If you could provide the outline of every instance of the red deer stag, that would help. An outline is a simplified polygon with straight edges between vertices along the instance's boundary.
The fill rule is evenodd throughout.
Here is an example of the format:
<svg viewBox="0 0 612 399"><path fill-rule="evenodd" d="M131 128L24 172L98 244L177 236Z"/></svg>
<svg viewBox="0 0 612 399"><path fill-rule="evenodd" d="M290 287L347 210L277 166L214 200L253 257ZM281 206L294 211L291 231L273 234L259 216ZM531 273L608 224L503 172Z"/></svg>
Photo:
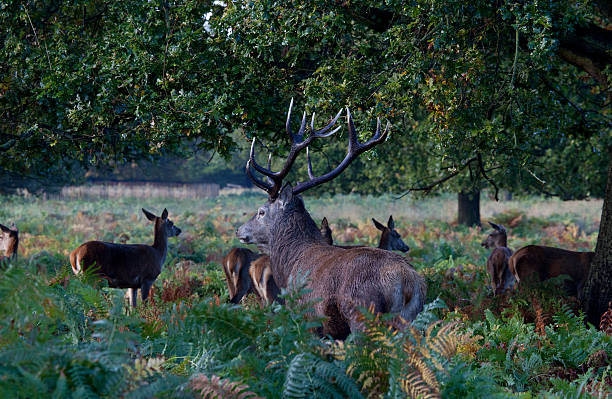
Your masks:
<svg viewBox="0 0 612 399"><path fill-rule="evenodd" d="M17 257L18 248L19 240L19 233L14 223L13 223L10 228L0 224L0 251L3 251L3 253L0 257L0 262L6 262L13 258Z"/></svg>
<svg viewBox="0 0 612 399"><path fill-rule="evenodd" d="M265 244L270 250L270 264L273 276L279 287L287 288L291 280L293 286L306 278L306 286L309 290L301 299L305 301L320 299L313 308L317 315L325 318L322 333L337 339L343 339L360 327L357 314L358 308L373 305L376 312L394 313L409 321L414 319L422 309L425 298L426 286L424 279L414 270L404 257L389 251L366 247L345 249L329 245L307 211L299 194L335 178L359 155L385 140L390 125L381 133L379 119L374 136L365 143L359 143L350 112L347 108L348 137L349 141L347 154L342 162L333 170L323 175L298 184L294 188L289 184L283 185L283 180L289 172L298 154L315 139L328 136L340 128L330 131L340 115L340 111L327 126L318 131L314 129L314 114L311 123L309 136L304 138L306 127L305 112L299 131L294 135L290 127L291 103L287 118L286 129L291 141L291 149L281 171L275 172L258 164L255 159L253 140L246 168L247 174L258 187L266 191L269 196L267 203L260 208L253 217L239 228L237 234L243 243ZM251 168L272 179L272 184L267 183L253 174Z"/></svg>
<svg viewBox="0 0 612 399"><path fill-rule="evenodd" d="M552 247L533 245L528 245L516 251L509 259L509 269L518 282L533 278L541 281L561 275L569 275L574 283L578 295L581 295L583 286L588 274L590 266L595 254L594 252L578 252Z"/></svg>
<svg viewBox="0 0 612 399"><path fill-rule="evenodd" d="M168 211L164 209L160 218L144 209L142 210L148 220L154 222L154 242L152 246L141 244L120 244L97 241L90 241L81 245L70 254L70 261L75 274L92 267L97 268L97 273L109 281L109 286L113 288L129 288L132 306L137 306L137 290L140 289L143 303L148 297L150 288L161 271L167 252L168 237L178 236L181 232L168 217Z"/></svg>
<svg viewBox="0 0 612 399"><path fill-rule="evenodd" d="M493 249L487 260L487 271L490 277L490 283L494 295L498 295L514 287L516 281L508 266L508 261L513 251L507 247L507 232L504 226L489 222L494 231L490 233L481 245L488 249Z"/></svg>
<svg viewBox="0 0 612 399"><path fill-rule="evenodd" d="M237 304L248 293L253 292L257 295L261 303L268 305L275 300L282 304L284 301L279 297L280 291L273 278L270 266L270 256L263 254L258 254L246 248L232 248L223 261L223 266L226 277L230 298L230 302ZM327 241L331 244L331 230L325 217L322 221L320 231ZM265 250L265 247L259 249Z"/></svg>

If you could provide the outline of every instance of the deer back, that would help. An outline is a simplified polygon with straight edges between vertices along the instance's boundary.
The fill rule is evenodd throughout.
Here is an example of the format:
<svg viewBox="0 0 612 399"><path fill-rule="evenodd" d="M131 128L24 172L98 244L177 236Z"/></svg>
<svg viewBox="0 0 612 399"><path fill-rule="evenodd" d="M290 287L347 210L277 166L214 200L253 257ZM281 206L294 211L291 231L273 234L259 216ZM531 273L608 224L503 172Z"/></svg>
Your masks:
<svg viewBox="0 0 612 399"><path fill-rule="evenodd" d="M540 281L561 275L569 275L573 281L581 285L587 277L594 254L594 252L581 252L573 251L552 247L533 245L529 245L518 250L512 256L509 261L509 266L510 270L518 282L522 281L531 277L535 278Z"/></svg>
<svg viewBox="0 0 612 399"><path fill-rule="evenodd" d="M71 253L70 257L72 269L75 274L93 267L95 273L107 279L111 287L120 288L139 288L144 280L155 280L161 271L162 256L150 246L139 244L119 244L97 241L91 241L81 245Z"/></svg>

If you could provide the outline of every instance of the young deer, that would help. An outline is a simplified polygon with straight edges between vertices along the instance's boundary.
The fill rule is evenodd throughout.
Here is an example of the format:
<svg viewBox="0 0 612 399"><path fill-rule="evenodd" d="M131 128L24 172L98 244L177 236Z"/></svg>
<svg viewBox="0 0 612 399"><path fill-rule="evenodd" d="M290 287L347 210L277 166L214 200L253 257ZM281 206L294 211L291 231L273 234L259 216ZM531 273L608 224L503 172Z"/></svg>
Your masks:
<svg viewBox="0 0 612 399"><path fill-rule="evenodd" d="M19 240L19 233L14 223L13 223L10 228L0 224L0 251L4 252L0 256L0 263L8 262L8 261L17 257L18 248Z"/></svg>
<svg viewBox="0 0 612 399"><path fill-rule="evenodd" d="M588 275L591 263L595 254L594 252L578 252L552 247L533 245L528 245L516 251L509 259L509 269L518 282L533 278L541 281L561 275L569 275L574 284L579 297L582 293L582 289Z"/></svg>
<svg viewBox="0 0 612 399"><path fill-rule="evenodd" d="M498 295L509 289L514 287L516 281L509 269L508 264L509 259L512 254L512 250L507 247L507 232L504 226L489 222L494 229L481 244L484 248L493 249L487 260L487 270L490 277L490 283L494 295Z"/></svg>
<svg viewBox="0 0 612 399"><path fill-rule="evenodd" d="M250 250L245 248L232 248L223 261L223 266L230 295L230 302L238 304L243 296L251 292L255 293L262 304L268 305L275 300L282 304L284 301L279 297L280 291L274 280L270 267L270 256L263 254L257 254ZM321 233L331 245L331 230L325 217L321 223Z"/></svg>
<svg viewBox="0 0 612 399"><path fill-rule="evenodd" d="M339 248L328 244L307 211L299 194L311 188L331 180L337 176L359 155L385 140L389 127L381 134L379 122L374 136L365 143L359 143L352 118L347 108L347 115L349 143L347 156L333 171L298 184L294 187L288 184L283 187L283 180L289 172L298 154L315 139L328 136L339 129L329 132L339 117L341 112L323 129L316 131L312 122L309 136L304 138L306 123L304 114L299 132L294 135L290 128L291 105L287 119L286 128L292 144L288 157L281 171L275 172L258 164L254 158L254 139L246 169L248 175L258 187L265 190L269 196L268 202L261 207L251 219L239 228L237 234L243 243L265 244L270 250L270 267L278 287L287 288L290 280L294 284L302 281L304 276L309 276L306 285L308 292L300 299L304 301L321 300L314 305L315 314L325 318L322 333L337 339L345 339L350 332L361 327L358 315L358 308L372 305L376 312L397 314L407 321L413 320L422 309L425 298L426 285L424 280L412 267L404 257L392 252L375 248ZM272 184L254 176L250 167L272 179Z"/></svg>
<svg viewBox="0 0 612 399"><path fill-rule="evenodd" d="M167 251L168 238L177 236L182 232L168 217L168 211L164 209L160 218L144 209L142 210L148 220L154 222L154 245L134 244L120 244L97 241L90 241L81 245L70 254L70 260L74 274L93 267L97 269L96 273L109 281L109 286L115 288L129 288L132 306L137 306L137 290L140 289L143 303L148 297L150 288L160 273L166 257Z"/></svg>

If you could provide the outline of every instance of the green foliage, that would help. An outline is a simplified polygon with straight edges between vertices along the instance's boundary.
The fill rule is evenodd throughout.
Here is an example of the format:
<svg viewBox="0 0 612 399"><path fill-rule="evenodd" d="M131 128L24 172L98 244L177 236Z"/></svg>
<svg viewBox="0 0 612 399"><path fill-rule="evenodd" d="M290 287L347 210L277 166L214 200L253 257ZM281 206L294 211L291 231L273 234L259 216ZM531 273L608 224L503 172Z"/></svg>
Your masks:
<svg viewBox="0 0 612 399"><path fill-rule="evenodd" d="M597 81L557 56L565 41L591 42L572 36L606 17L589 2L487 1L350 2L302 1L286 4L270 1L228 2L184 0L159 4L133 0L110 4L94 0L57 5L45 0L3 3L0 9L0 24L5 28L0 38L0 108L6 111L0 115L0 180L6 189L24 175L39 187L51 176L64 181L81 177L80 168L103 165L121 166L138 159L148 160L172 152L185 158L195 147L226 156L255 135L276 155L285 156L288 140L284 132L284 115L290 98L297 97L296 110L317 111L317 126L344 106L352 106L362 139L373 130L376 116L393 122L391 142L362 157L342 177L318 191L399 192L462 169L457 179L447 182L455 189L482 186L485 176L476 163L465 164L478 153L483 156L483 169L502 186L516 190L539 190L567 198L600 195L607 147L610 143L605 84L609 72L601 71ZM342 133L320 153L322 144L314 144L315 170L327 170L344 156L347 133ZM584 178L570 186L567 177L575 174L568 164L588 164L581 172Z"/></svg>

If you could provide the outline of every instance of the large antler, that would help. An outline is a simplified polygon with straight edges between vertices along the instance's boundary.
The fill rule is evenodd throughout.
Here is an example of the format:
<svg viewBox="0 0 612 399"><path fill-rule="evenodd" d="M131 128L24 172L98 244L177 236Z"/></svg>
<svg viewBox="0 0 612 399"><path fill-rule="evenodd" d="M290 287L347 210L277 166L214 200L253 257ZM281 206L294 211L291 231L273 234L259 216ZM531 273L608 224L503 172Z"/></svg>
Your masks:
<svg viewBox="0 0 612 399"><path fill-rule="evenodd" d="M304 112L299 131L294 135L291 130L290 123L293 102L292 98L287 116L286 127L287 132L291 141L291 149L283 167L279 172L273 172L270 168L270 163L267 168L263 167L255 161L254 147L256 139L254 137L252 142L249 159L246 165L246 172L256 186L266 191L271 199L275 199L282 187L282 182L290 170L299 152L308 146L314 139L319 138L327 137L339 130L340 126L330 131L340 116L342 110L324 127L319 130L315 130L314 126L315 114L312 115L310 127L310 135L304 140L304 135L306 128L306 112ZM260 173L268 177L268 184L257 177L251 172L251 166Z"/></svg>
<svg viewBox="0 0 612 399"><path fill-rule="evenodd" d="M385 140L390 128L390 124L388 121L385 128L381 135L380 126L380 118L377 119L377 127L374 136L369 139L366 143L359 143L353 120L350 111L347 106L347 117L349 144L347 154L341 163L333 170L319 177L315 177L312 172L312 167L310 162L310 158L308 150L307 151L308 173L310 180L296 185L293 189L293 194L296 195L316 186L331 180L338 176L342 171L346 169L351 162L362 153L372 148Z"/></svg>

